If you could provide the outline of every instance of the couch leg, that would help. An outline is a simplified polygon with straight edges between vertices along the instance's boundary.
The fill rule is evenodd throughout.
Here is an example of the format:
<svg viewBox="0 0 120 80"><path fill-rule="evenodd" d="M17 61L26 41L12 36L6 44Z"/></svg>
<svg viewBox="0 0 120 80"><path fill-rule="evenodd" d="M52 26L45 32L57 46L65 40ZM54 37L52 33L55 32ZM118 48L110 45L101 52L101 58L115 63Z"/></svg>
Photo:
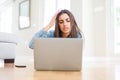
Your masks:
<svg viewBox="0 0 120 80"><path fill-rule="evenodd" d="M14 63L14 59L4 59L4 63Z"/></svg>

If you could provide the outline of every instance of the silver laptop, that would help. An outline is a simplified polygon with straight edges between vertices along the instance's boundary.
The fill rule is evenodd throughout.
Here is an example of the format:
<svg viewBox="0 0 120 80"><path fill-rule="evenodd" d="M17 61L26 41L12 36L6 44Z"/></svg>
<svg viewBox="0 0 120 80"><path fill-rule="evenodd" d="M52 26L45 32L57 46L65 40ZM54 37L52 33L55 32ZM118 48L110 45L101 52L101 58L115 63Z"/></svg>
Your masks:
<svg viewBox="0 0 120 80"><path fill-rule="evenodd" d="M34 68L37 70L81 70L82 64L82 53L83 43L83 39L77 38L37 38L36 40L35 38L34 45Z"/></svg>

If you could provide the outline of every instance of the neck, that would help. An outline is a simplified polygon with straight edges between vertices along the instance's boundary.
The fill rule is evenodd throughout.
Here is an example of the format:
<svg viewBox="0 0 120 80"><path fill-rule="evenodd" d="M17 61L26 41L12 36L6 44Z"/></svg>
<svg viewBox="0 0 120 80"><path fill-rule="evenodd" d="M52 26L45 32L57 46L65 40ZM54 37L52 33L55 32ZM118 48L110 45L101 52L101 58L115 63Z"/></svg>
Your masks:
<svg viewBox="0 0 120 80"><path fill-rule="evenodd" d="M63 33L62 36L63 37L65 38L68 37L69 33Z"/></svg>

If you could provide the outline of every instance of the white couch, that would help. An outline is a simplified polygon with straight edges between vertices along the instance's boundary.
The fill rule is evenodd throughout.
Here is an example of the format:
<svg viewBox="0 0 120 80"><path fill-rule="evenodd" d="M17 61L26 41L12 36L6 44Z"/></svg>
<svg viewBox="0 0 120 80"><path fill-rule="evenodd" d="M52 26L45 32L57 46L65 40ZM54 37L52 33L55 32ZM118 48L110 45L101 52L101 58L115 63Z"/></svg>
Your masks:
<svg viewBox="0 0 120 80"><path fill-rule="evenodd" d="M16 51L16 47L18 42L18 38L17 35L10 33L6 33L0 32L0 59L9 60L13 60L11 61L14 62ZM9 62L10 61L8 61L8 62Z"/></svg>

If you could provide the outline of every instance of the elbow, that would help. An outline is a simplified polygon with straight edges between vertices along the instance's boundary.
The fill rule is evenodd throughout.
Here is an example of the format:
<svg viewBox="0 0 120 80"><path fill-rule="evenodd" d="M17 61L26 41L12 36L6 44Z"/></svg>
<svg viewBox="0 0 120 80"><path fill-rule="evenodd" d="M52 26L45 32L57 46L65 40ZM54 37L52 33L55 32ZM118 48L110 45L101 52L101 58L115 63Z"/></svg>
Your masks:
<svg viewBox="0 0 120 80"><path fill-rule="evenodd" d="M30 49L34 49L33 46L29 46Z"/></svg>
<svg viewBox="0 0 120 80"><path fill-rule="evenodd" d="M29 48L32 49L34 49L34 46L32 42L29 43Z"/></svg>

